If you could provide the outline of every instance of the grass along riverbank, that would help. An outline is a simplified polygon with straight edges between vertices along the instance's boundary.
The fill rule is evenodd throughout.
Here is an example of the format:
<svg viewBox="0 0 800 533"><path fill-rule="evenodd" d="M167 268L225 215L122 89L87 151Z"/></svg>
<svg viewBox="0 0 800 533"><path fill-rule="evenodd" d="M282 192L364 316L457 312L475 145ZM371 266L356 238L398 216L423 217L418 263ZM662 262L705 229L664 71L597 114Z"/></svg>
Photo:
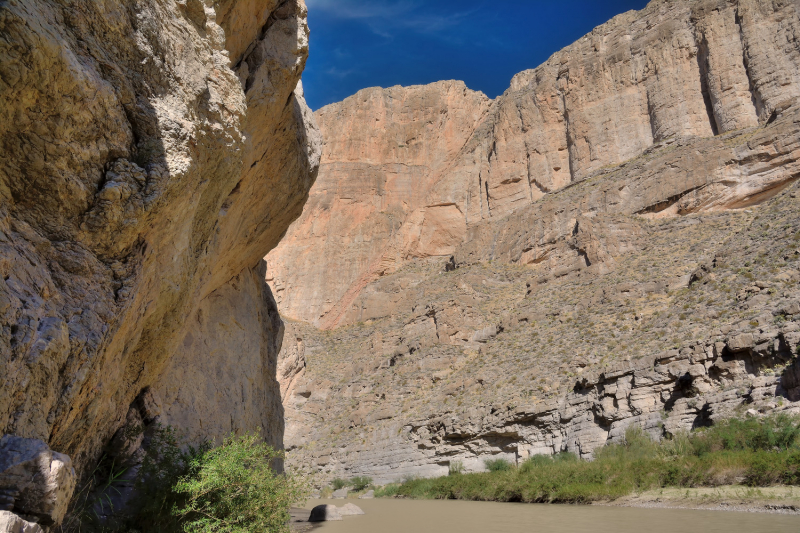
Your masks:
<svg viewBox="0 0 800 533"><path fill-rule="evenodd" d="M746 487L766 487L776 485L800 485L800 416L777 415L763 418L731 419L713 427L675 436L659 443L654 442L638 428L630 428L623 443L610 445L596 451L594 461L579 460L575 455L535 456L518 466L496 461L487 464L491 471L485 473L463 474L454 469L449 476L433 479L412 479L400 484L389 485L376 491L376 497L404 497L420 499L453 499L485 501L523 502L584 503L615 500L637 493L666 488L690 488L738 485Z"/></svg>

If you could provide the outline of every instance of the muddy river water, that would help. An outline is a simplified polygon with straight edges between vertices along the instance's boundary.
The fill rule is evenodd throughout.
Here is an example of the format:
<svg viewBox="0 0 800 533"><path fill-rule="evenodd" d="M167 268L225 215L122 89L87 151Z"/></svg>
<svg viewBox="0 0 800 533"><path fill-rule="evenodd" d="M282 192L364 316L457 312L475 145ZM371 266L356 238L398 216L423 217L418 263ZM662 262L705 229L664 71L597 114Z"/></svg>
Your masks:
<svg viewBox="0 0 800 533"><path fill-rule="evenodd" d="M535 532L560 533L800 533L800 515L670 509L650 509L615 507L563 505L548 505L447 501L373 500L327 500L309 502L308 509L320 503L329 503L340 506L350 501L365 510L365 516L346 517L341 522L326 522L314 528L314 532L325 533L531 533Z"/></svg>

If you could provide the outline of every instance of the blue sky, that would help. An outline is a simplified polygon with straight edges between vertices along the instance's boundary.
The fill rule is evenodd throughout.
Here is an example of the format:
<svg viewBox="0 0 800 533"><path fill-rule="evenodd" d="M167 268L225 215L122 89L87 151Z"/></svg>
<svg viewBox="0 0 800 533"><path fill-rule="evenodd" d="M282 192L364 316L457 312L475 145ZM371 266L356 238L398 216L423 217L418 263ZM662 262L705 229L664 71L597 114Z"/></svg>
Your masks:
<svg viewBox="0 0 800 533"><path fill-rule="evenodd" d="M307 0L311 31L310 56L304 75L304 85L309 105L315 110L327 104L341 100L365 87L424 84L447 79L463 80L470 88L482 91L493 98L504 92L514 74L542 63L552 54L616 15L631 9L641 9L647 4L647 0Z"/></svg>

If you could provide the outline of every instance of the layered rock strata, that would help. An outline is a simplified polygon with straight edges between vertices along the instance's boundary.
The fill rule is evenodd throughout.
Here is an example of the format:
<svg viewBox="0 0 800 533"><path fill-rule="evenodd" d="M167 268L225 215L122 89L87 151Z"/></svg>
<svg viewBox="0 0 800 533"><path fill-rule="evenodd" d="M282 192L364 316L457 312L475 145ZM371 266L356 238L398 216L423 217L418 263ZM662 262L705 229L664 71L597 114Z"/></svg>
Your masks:
<svg viewBox="0 0 800 533"><path fill-rule="evenodd" d="M655 1L642 11L620 15L534 69L517 75L504 96L471 107L479 119L454 158L437 150L415 176L423 203L392 202L378 157L396 150L403 135L368 130L383 108L371 104L452 87L452 83L404 89L369 90L317 112L327 141L318 185L306 211L268 260L280 310L292 319L279 371L287 417L286 441L292 464L331 476L370 475L380 481L445 473L453 460L477 471L490 456L520 461L531 454L570 451L588 458L597 447L620 438L630 424L639 424L658 439L736 414L798 411L796 350L799 307L797 234L800 230L794 185L800 174L800 108L798 100L799 5L786 1ZM377 215L384 204L393 206L394 233L370 230L365 218L354 235L337 231L366 205ZM348 143L350 116L360 116L373 147L364 151L362 142ZM346 173L341 161L363 156L370 171ZM418 213L442 209L452 213L430 224ZM428 120L419 120L414 138L431 129ZM451 102L442 115L463 107Z"/></svg>
<svg viewBox="0 0 800 533"><path fill-rule="evenodd" d="M589 458L597 447L621 439L629 425L638 424L658 440L733 416L755 416L777 412L800 412L800 367L795 356L800 346L800 223L797 194L786 191L750 210L649 220L638 215L596 216L582 238L593 244L586 257L599 258L594 264L565 261L561 270L552 270L546 261L533 266L505 261L461 263L456 271L446 272L444 259L417 263L386 277L380 286L384 298L396 301L393 315L326 332L302 323L290 323L281 363L287 421L286 444L292 466L320 473L322 479L366 474L383 483L415 475L445 475L451 463L460 462L469 472L482 470L486 459L503 457L517 464L531 455L568 451Z"/></svg>
<svg viewBox="0 0 800 533"><path fill-rule="evenodd" d="M285 240L268 258L280 307L286 316L327 328L366 319L358 299L369 284L416 257L447 256L466 239L466 229L484 220L501 218L610 166L617 165L674 139L709 137L767 123L800 94L798 81L800 20L797 3L786 0L654 0L642 11L622 14L556 54L538 68L516 75L506 93L492 102L452 81L424 87L369 89L317 112L325 141L320 177L302 217L290 230ZM775 184L770 182L750 190L735 190L698 208L726 209Z"/></svg>
<svg viewBox="0 0 800 533"><path fill-rule="evenodd" d="M283 418L275 372L283 327L264 277L263 258L299 214L316 175L320 146L319 135L299 84L308 51L306 9L302 0L162 0L103 2L87 0L12 0L0 3L0 277L0 432L40 440L70 456L83 474L122 426L138 422L170 424L191 443L235 432L260 430L272 445L282 446Z"/></svg>

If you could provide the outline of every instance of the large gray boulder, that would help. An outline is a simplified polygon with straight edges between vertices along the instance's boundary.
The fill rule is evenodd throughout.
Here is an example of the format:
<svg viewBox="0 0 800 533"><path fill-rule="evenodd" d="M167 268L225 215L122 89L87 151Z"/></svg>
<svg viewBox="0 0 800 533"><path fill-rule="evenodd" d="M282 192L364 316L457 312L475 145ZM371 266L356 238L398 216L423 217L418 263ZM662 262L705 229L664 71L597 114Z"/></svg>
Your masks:
<svg viewBox="0 0 800 533"><path fill-rule="evenodd" d="M365 513L361 508L352 503L348 503L343 506L336 508L341 516L349 516L364 515Z"/></svg>
<svg viewBox="0 0 800 533"><path fill-rule="evenodd" d="M346 499L348 495L348 489L346 488L341 488L343 489L335 490L332 494L332 498L335 499Z"/></svg>
<svg viewBox="0 0 800 533"><path fill-rule="evenodd" d="M76 475L70 458L66 455L52 451L45 443L39 440L22 438L5 434L0 441L0 491L4 496L4 510L8 511L12 510L16 513L46 526L58 525L62 522L75 489Z"/></svg>
<svg viewBox="0 0 800 533"><path fill-rule="evenodd" d="M26 521L11 512L5 511L0 511L0 533L44 533L43 529L37 524Z"/></svg>
<svg viewBox="0 0 800 533"><path fill-rule="evenodd" d="M335 505L329 505L324 504L316 506L312 510L309 518L309 522L339 521L341 521L342 517L338 509Z"/></svg>

